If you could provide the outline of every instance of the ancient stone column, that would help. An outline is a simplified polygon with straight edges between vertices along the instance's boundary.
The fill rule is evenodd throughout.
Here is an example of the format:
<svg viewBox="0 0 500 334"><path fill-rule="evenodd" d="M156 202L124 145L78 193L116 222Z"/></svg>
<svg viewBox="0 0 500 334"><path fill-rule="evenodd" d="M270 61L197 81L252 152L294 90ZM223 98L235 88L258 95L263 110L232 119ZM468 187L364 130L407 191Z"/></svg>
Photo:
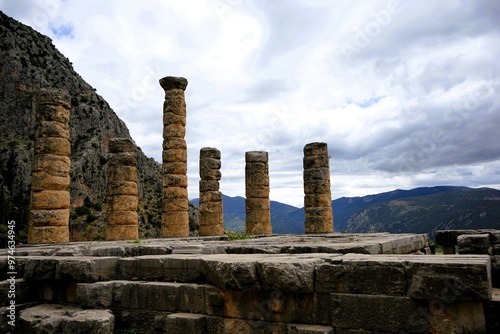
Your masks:
<svg viewBox="0 0 500 334"><path fill-rule="evenodd" d="M246 192L246 231L251 234L272 234L272 228L270 214L269 183L268 152L255 151L253 152L246 152L245 157L246 163L245 170Z"/></svg>
<svg viewBox="0 0 500 334"><path fill-rule="evenodd" d="M108 174L108 180L106 194L106 240L129 240L138 238L138 197L137 174L137 153L136 148L132 140L125 138L115 138L110 140L109 145Z"/></svg>
<svg viewBox="0 0 500 334"><path fill-rule="evenodd" d="M160 80L160 84L165 91L165 99L163 107L163 152L162 157L163 163L162 167L163 181L162 224L162 237L189 237L189 231L187 177L187 147L184 139L186 131L186 108L184 92L188 83L185 78L177 77L165 77Z"/></svg>
<svg viewBox="0 0 500 334"><path fill-rule="evenodd" d="M219 190L219 181L221 178L221 155L220 151L215 148L204 147L200 151L200 167L199 198L200 221L199 236L215 236L224 234L223 209L222 194Z"/></svg>
<svg viewBox="0 0 500 334"><path fill-rule="evenodd" d="M334 229L332 208L331 203L330 174L328 149L326 143L309 143L304 148L304 156L303 160L304 172L304 191L305 195L304 199L305 215L305 233L332 233Z"/></svg>
<svg viewBox="0 0 500 334"><path fill-rule="evenodd" d="M71 100L68 91L57 89L42 89L36 99L34 154L32 172L31 194L28 239L28 243L69 243L70 189L70 155L71 151L69 122L70 118Z"/></svg>

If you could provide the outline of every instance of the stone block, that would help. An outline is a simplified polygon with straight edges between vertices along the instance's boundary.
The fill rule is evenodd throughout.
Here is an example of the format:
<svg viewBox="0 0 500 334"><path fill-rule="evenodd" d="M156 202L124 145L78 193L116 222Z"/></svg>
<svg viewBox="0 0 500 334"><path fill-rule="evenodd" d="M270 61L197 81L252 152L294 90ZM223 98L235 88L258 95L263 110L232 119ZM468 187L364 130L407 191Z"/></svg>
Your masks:
<svg viewBox="0 0 500 334"><path fill-rule="evenodd" d="M174 97L181 94L178 90L182 91L181 92L185 90L188 84L188 80L182 77L167 76L165 77L160 79L159 82L162 88L167 92L174 95ZM169 98L173 98L170 95Z"/></svg>
<svg viewBox="0 0 500 334"><path fill-rule="evenodd" d="M203 191L205 192L200 192L200 199L199 197L200 202L216 202L222 204L222 201L223 197L221 192L219 191Z"/></svg>
<svg viewBox="0 0 500 334"><path fill-rule="evenodd" d="M348 257L343 257L342 263L325 263L321 264L316 267L316 292L337 293L364 294L382 295L405 296L406 290L406 283L405 269L402 262L397 259L393 259L385 257L354 255Z"/></svg>
<svg viewBox="0 0 500 334"><path fill-rule="evenodd" d="M186 133L186 126L181 124L173 124L172 123L165 125L163 128L163 137L171 137L184 138Z"/></svg>
<svg viewBox="0 0 500 334"><path fill-rule="evenodd" d="M304 156L328 156L328 148L326 143L320 142L316 142L312 143L306 144L303 150Z"/></svg>
<svg viewBox="0 0 500 334"><path fill-rule="evenodd" d="M121 166L118 168L109 168L108 171L108 179L112 180L115 182L123 182L121 181L136 182L137 180L137 170L136 166Z"/></svg>
<svg viewBox="0 0 500 334"><path fill-rule="evenodd" d="M137 195L116 195L112 196L107 196L106 201L106 212L113 211L113 212L120 211L130 211L135 212L138 208L138 199Z"/></svg>
<svg viewBox="0 0 500 334"><path fill-rule="evenodd" d="M495 288L491 300L483 302L484 308L484 312L486 324L486 333L500 333L500 316L499 318L500 310L500 290Z"/></svg>
<svg viewBox="0 0 500 334"><path fill-rule="evenodd" d="M268 152L262 151L250 151L245 153L245 162L248 163L263 163L267 164L268 160Z"/></svg>
<svg viewBox="0 0 500 334"><path fill-rule="evenodd" d="M31 201L30 205L32 210L45 210L68 209L70 206L70 195L69 191L65 190L44 190L42 191L32 192L31 197Z"/></svg>
<svg viewBox="0 0 500 334"><path fill-rule="evenodd" d="M223 211L223 206L222 202L200 202L199 206L200 214L201 212L208 213L222 213Z"/></svg>
<svg viewBox="0 0 500 334"><path fill-rule="evenodd" d="M163 146L162 144L163 150L177 149L181 149L186 150L187 146L186 142L183 138L175 137L165 137L163 140Z"/></svg>
<svg viewBox="0 0 500 334"><path fill-rule="evenodd" d="M187 187L164 187L163 190L163 198L181 198L186 199L189 197L187 196L188 192Z"/></svg>
<svg viewBox="0 0 500 334"><path fill-rule="evenodd" d="M185 162L164 162L162 165L162 173L165 174L186 174L187 172L187 163Z"/></svg>
<svg viewBox="0 0 500 334"><path fill-rule="evenodd" d="M334 329L330 326L317 325L305 324L291 324L290 326L289 324L289 329L288 333L291 334L333 334L335 333Z"/></svg>
<svg viewBox="0 0 500 334"><path fill-rule="evenodd" d="M304 169L303 174L303 179L308 181L317 180L322 180L329 179L330 177L330 172L329 168L323 167L319 167L321 168L310 168Z"/></svg>
<svg viewBox="0 0 500 334"><path fill-rule="evenodd" d="M247 198L269 198L269 194L270 192L269 187L259 188L248 188L247 186L246 190L245 195Z"/></svg>
<svg viewBox="0 0 500 334"><path fill-rule="evenodd" d="M71 146L70 142L67 138L45 137L40 137L35 139L34 150L35 155L42 154L50 154L62 156L69 156L71 152Z"/></svg>
<svg viewBox="0 0 500 334"><path fill-rule="evenodd" d="M164 150L162 154L162 159L163 163L169 163L180 162L187 163L187 151L184 149L170 149L168 150Z"/></svg>
<svg viewBox="0 0 500 334"><path fill-rule="evenodd" d="M84 310L74 306L53 304L43 304L23 310L20 314L16 330L20 333L60 333L85 334L90 333L109 334L113 334L114 330L114 316L109 310Z"/></svg>
<svg viewBox="0 0 500 334"><path fill-rule="evenodd" d="M304 183L304 192L306 195L323 194L331 194L330 185L329 179L327 180L305 180Z"/></svg>
<svg viewBox="0 0 500 334"><path fill-rule="evenodd" d="M120 153L129 152L133 153L133 155L135 155L137 149L134 142L130 139L126 138L111 138L109 142L109 153L116 154Z"/></svg>
<svg viewBox="0 0 500 334"><path fill-rule="evenodd" d="M177 334L183 334L187 333L198 334L206 334L206 317L203 315L187 313L175 313L167 316L164 329L166 333Z"/></svg>
<svg viewBox="0 0 500 334"><path fill-rule="evenodd" d="M457 242L459 254L491 254L490 243L490 234L465 234L457 237Z"/></svg>
<svg viewBox="0 0 500 334"><path fill-rule="evenodd" d="M116 278L116 274L118 263L118 258L114 257L60 257L56 259L56 263L54 279L59 280L67 280L81 282L92 282L113 280Z"/></svg>
<svg viewBox="0 0 500 334"><path fill-rule="evenodd" d="M30 226L28 230L28 243L46 243L50 244L55 243L69 243L69 231L68 226L44 226L42 227Z"/></svg>
<svg viewBox="0 0 500 334"><path fill-rule="evenodd" d="M51 121L41 121L37 123L35 131L35 137L38 138L54 137L59 138L63 138L67 139L70 138L70 128L68 123L63 123Z"/></svg>
<svg viewBox="0 0 500 334"><path fill-rule="evenodd" d="M485 255L453 256L449 255L437 256L424 256L412 256L404 262L405 270L408 281L408 285L407 296L416 299L423 299L428 300L439 299L446 302L465 301L480 301L490 299L492 290L491 283L490 257Z"/></svg>
<svg viewBox="0 0 500 334"><path fill-rule="evenodd" d="M137 219L134 224L128 225L106 225L105 236L106 240L135 240L139 238Z"/></svg>
<svg viewBox="0 0 500 334"><path fill-rule="evenodd" d="M109 211L111 212L106 212L106 221L108 225L125 225L123 226L133 225L137 226L138 218L138 213L133 211Z"/></svg>
<svg viewBox="0 0 500 334"><path fill-rule="evenodd" d="M139 309L153 311L165 311L172 312L178 310L181 304L181 288L182 284L162 282L142 282L116 281L113 290L113 303L116 308L131 309Z"/></svg>
<svg viewBox="0 0 500 334"><path fill-rule="evenodd" d="M108 168L113 167L120 169L123 166L129 166L136 167L137 165L137 154L135 150L131 152L110 153L108 163Z"/></svg>
<svg viewBox="0 0 500 334"><path fill-rule="evenodd" d="M265 188L269 187L269 175L267 169L265 170L257 170L250 173L249 174L247 170L246 183L246 187L249 188Z"/></svg>
<svg viewBox="0 0 500 334"><path fill-rule="evenodd" d="M69 223L70 209L58 209L56 210L31 210L29 214L29 223L31 227L40 227L47 226L45 227L58 226L63 226L67 227Z"/></svg>
<svg viewBox="0 0 500 334"><path fill-rule="evenodd" d="M118 271L119 275L122 279L135 280L159 280L167 282L197 282L200 278L200 260L196 255L183 254L177 255L170 255L144 256L132 258L124 258L119 260Z"/></svg>
<svg viewBox="0 0 500 334"><path fill-rule="evenodd" d="M169 174L164 174L162 177L163 187L177 187L186 188L188 185L188 180L187 175Z"/></svg>
<svg viewBox="0 0 500 334"><path fill-rule="evenodd" d="M331 197L331 193L329 192L327 193L319 194L308 194L304 196L304 206L307 207L326 207L330 206L332 202Z"/></svg>
<svg viewBox="0 0 500 334"><path fill-rule="evenodd" d="M201 192L214 191L219 191L220 186L218 180L200 180L199 183L199 190L201 194Z"/></svg>
<svg viewBox="0 0 500 334"><path fill-rule="evenodd" d="M107 281L106 282L88 283L78 283L76 289L77 301L83 306L87 308L113 308L113 292L115 281Z"/></svg>
<svg viewBox="0 0 500 334"><path fill-rule="evenodd" d="M200 161L202 160L209 159L213 159L220 160L221 158L221 153L218 149L209 147L204 147L200 149ZM217 168L220 168L220 164L219 167Z"/></svg>
<svg viewBox="0 0 500 334"><path fill-rule="evenodd" d="M308 259L288 257L277 257L275 258L270 258L262 259L257 262L257 270L259 274L262 289L269 290L277 290L299 294L313 292L315 287L315 265L318 261L318 259Z"/></svg>
<svg viewBox="0 0 500 334"><path fill-rule="evenodd" d="M189 207L189 202L187 198L182 198L164 197L162 203L162 211L164 212L181 211L187 211Z"/></svg>
<svg viewBox="0 0 500 334"><path fill-rule="evenodd" d="M137 182L131 181L108 181L106 193L108 195L114 196L115 195L133 195L137 196L138 192L138 189Z"/></svg>
<svg viewBox="0 0 500 334"><path fill-rule="evenodd" d="M245 202L245 207L247 211L252 211L256 210L261 211L269 211L270 209L270 202L269 198L247 198Z"/></svg>
<svg viewBox="0 0 500 334"><path fill-rule="evenodd" d="M303 167L306 169L314 168L312 169L321 168L329 168L329 158L326 154L326 156L305 156L303 159Z"/></svg>
<svg viewBox="0 0 500 334"><path fill-rule="evenodd" d="M55 103L51 105L45 104L41 104L40 101L37 101L37 108L36 106L37 111L36 120L39 122L48 121L50 122L69 123L70 119L70 110L67 104L61 105L56 105ZM58 100L61 102L63 100Z"/></svg>
<svg viewBox="0 0 500 334"><path fill-rule="evenodd" d="M65 175L55 176L43 171L33 171L32 176L31 190L34 192L39 192L45 190L61 190L68 191L70 184L70 177L69 172Z"/></svg>
<svg viewBox="0 0 500 334"><path fill-rule="evenodd" d="M222 209L218 212L208 212L200 211L200 229L202 225L207 226L207 228L212 225L214 225L214 229L216 225L222 225L222 229L224 224L223 219L223 214ZM214 235L218 235L220 234L216 234Z"/></svg>
<svg viewBox="0 0 500 334"><path fill-rule="evenodd" d="M492 256L491 257L491 274L492 286L495 288L500 288L500 255L494 255Z"/></svg>
<svg viewBox="0 0 500 334"><path fill-rule="evenodd" d="M215 221L222 221L217 217L220 216L223 218L221 213L205 213L200 216L199 236L220 236L224 235L224 223L214 224ZM218 218L220 220L214 220ZM213 217L216 216L216 218Z"/></svg>
<svg viewBox="0 0 500 334"><path fill-rule="evenodd" d="M257 270L256 261L248 256L222 255L213 255L202 258L200 263L202 272L209 283L219 288L226 290L260 290L261 286Z"/></svg>
<svg viewBox="0 0 500 334"><path fill-rule="evenodd" d="M69 174L71 164L69 156L64 156L49 154L39 154L33 156L33 171L38 172L43 171L51 175L58 176L64 176Z"/></svg>

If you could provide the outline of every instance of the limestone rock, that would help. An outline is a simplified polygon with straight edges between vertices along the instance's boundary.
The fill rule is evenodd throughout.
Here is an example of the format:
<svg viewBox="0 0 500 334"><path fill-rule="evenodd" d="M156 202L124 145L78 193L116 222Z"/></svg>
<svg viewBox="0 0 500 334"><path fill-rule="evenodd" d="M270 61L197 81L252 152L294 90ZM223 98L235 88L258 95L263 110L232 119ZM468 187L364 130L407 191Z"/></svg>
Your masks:
<svg viewBox="0 0 500 334"><path fill-rule="evenodd" d="M245 169L246 218L246 231L251 234L272 234L272 228L270 214L269 183L268 152L258 151L246 152L245 157L246 164Z"/></svg>

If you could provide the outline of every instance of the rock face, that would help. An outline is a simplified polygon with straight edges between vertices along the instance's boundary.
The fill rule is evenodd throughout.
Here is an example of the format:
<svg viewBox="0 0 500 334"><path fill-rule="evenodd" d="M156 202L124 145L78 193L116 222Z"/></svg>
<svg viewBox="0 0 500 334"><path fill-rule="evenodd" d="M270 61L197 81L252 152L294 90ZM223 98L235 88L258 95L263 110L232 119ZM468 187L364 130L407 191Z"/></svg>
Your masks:
<svg viewBox="0 0 500 334"><path fill-rule="evenodd" d="M268 152L255 151L253 152L246 152L245 157L246 162L245 171L246 201L246 231L251 234L272 234L272 228L270 214L269 181Z"/></svg>
<svg viewBox="0 0 500 334"><path fill-rule="evenodd" d="M130 139L124 138L117 138L110 140L109 144L108 179L106 205L106 240L117 240L138 239L138 215L137 211L138 207L137 170L137 154L134 143Z"/></svg>
<svg viewBox="0 0 500 334"><path fill-rule="evenodd" d="M224 235L224 229L222 193L219 190L219 181L221 178L220 168L221 168L221 152L215 148L211 148L205 147L200 150L200 170L199 195L200 225L199 232L200 236L205 236Z"/></svg>
<svg viewBox="0 0 500 334"><path fill-rule="evenodd" d="M109 140L113 138L131 138L126 125L95 90L76 73L69 60L57 50L48 37L44 36L0 12L0 215L2 219L0 226L0 248L5 246L4 222L15 220L19 241L26 242L28 226L35 119L35 99L38 91L43 88L58 88L67 90L71 97L70 131L71 149L71 182L70 189L72 214L70 218L70 240L84 240L104 238L104 218L101 211L94 210L91 215L81 215L76 209L83 207L85 202L102 205L106 195ZM139 147L136 147L137 155L140 237L159 237L161 228L161 165L153 159L146 156ZM190 206L192 213L191 220L195 223L197 211L194 207ZM86 235L88 231L101 231L100 234L91 233ZM135 109L137 105L125 105Z"/></svg>
<svg viewBox="0 0 500 334"><path fill-rule="evenodd" d="M188 183L187 178L187 147L184 139L186 131L186 106L184 92L188 83L185 78L177 77L165 77L160 80L160 84L165 91L165 99L163 107L163 153L162 157L163 161L162 171L163 175L162 234L163 237L189 237L188 196L187 187Z"/></svg>
<svg viewBox="0 0 500 334"><path fill-rule="evenodd" d="M70 155L71 151L70 138L70 97L68 91L57 89L44 89L39 92L36 102L36 120L33 167L32 175L30 213L28 237L28 243L65 243L69 241L70 191Z"/></svg>
<svg viewBox="0 0 500 334"><path fill-rule="evenodd" d="M304 171L304 185L305 233L332 233L334 229L333 218L333 214L331 204L330 175L328 149L326 143L309 143L304 148L304 157L303 161Z"/></svg>

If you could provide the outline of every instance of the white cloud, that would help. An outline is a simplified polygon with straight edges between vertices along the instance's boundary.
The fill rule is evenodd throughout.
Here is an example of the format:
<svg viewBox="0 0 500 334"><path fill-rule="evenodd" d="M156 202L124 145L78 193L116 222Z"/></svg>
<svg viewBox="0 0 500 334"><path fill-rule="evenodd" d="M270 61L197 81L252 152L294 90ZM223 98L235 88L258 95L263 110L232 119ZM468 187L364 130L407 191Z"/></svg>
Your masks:
<svg viewBox="0 0 500 334"><path fill-rule="evenodd" d="M391 1L258 1L236 0L146 1L74 1L46 0L38 2L27 0L14 1L0 0L0 9L54 39L54 43L73 63L77 71L104 97L127 124L135 141L149 155L161 161L163 92L157 80L166 75L185 76L189 82L186 92L188 113L187 136L189 155L189 196L197 197L199 148L207 146L216 147L222 152L222 191L230 196L244 195L244 152L252 150L267 150L270 155L271 199L299 206L302 201L302 148L311 141L324 141L330 145L333 197L362 195L401 188L447 184L471 186L498 186L500 182L500 150L497 144L497 134L500 117L498 96L500 67L499 26L500 5L494 0L433 2Z"/></svg>

